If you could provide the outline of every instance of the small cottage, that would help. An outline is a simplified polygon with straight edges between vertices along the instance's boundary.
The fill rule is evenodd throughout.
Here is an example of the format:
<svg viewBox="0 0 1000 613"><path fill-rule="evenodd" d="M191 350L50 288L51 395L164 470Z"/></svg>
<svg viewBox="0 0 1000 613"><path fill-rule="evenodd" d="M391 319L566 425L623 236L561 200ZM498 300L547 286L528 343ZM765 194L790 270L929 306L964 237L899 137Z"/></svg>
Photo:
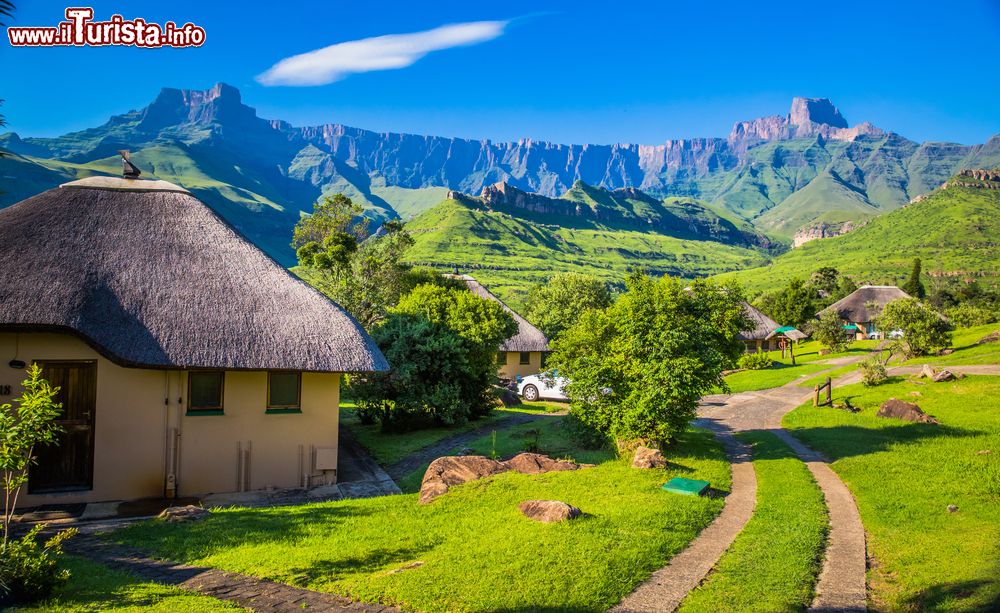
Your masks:
<svg viewBox="0 0 1000 613"><path fill-rule="evenodd" d="M525 376L540 373L544 367L544 356L550 351L548 339L539 329L531 324L483 286L475 279L468 275L449 275L464 282L470 291L483 298L498 302L516 321L519 331L499 347L498 358L498 376L503 379L512 380L519 376Z"/></svg>
<svg viewBox="0 0 1000 613"><path fill-rule="evenodd" d="M59 392L61 433L58 445L38 449L38 465L31 468L24 504L30 506L327 485L337 481L339 387L342 373L384 371L389 366L371 338L348 313L278 265L189 192L171 183L133 178L93 177L62 185L0 211L0 258L4 263L0 295L0 404L19 396L25 365L36 362Z"/></svg>
<svg viewBox="0 0 1000 613"><path fill-rule="evenodd" d="M770 351L779 349L779 324L748 303L743 302L744 310L746 315L754 324L752 329L740 332L739 337L745 344L747 353L752 353L758 351Z"/></svg>
<svg viewBox="0 0 1000 613"><path fill-rule="evenodd" d="M858 340L874 337L880 339L885 338L885 331L878 330L875 321L882 310L888 303L901 299L910 298L908 294L896 286L876 286L866 285L860 287L849 295L818 313L817 318L827 311L834 311L842 321L846 334L854 336Z"/></svg>

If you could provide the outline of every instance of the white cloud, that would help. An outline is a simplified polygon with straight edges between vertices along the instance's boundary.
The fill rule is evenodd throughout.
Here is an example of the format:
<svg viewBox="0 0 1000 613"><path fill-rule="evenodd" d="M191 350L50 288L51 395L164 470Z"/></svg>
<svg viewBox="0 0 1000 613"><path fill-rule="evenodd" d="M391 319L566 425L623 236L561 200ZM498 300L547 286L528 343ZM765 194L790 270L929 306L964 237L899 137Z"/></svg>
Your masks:
<svg viewBox="0 0 1000 613"><path fill-rule="evenodd" d="M302 54L285 58L257 77L257 81L268 86L278 85L307 86L323 85L343 79L351 74L408 67L431 52L455 47L475 44L494 39L502 35L508 21L480 21L446 25L422 32L381 36L340 43Z"/></svg>

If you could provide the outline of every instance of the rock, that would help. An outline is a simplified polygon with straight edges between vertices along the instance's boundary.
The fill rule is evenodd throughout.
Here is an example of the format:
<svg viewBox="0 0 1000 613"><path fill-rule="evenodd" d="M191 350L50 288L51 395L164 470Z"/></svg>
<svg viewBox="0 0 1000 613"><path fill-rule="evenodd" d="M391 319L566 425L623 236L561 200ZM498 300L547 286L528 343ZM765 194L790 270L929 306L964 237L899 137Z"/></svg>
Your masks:
<svg viewBox="0 0 1000 613"><path fill-rule="evenodd" d="M500 398L505 407L509 407L516 406L521 404L521 400L518 396L516 392L506 388L504 388L500 394Z"/></svg>
<svg viewBox="0 0 1000 613"><path fill-rule="evenodd" d="M923 412L918 405L893 398L890 398L881 405L877 413L877 417L899 419L911 422L933 424L939 424L939 421Z"/></svg>
<svg viewBox="0 0 1000 613"><path fill-rule="evenodd" d="M438 458L431 463L422 480L419 503L426 504L448 491L450 487L508 471L513 471L525 474L538 474L556 471L578 470L580 466L570 461L556 460L544 455L533 453L522 453L506 461L499 461L481 456L449 456Z"/></svg>
<svg viewBox="0 0 1000 613"><path fill-rule="evenodd" d="M932 367L928 364L923 364L920 376L922 379L924 377L933 379L936 375L936 373Z"/></svg>
<svg viewBox="0 0 1000 613"><path fill-rule="evenodd" d="M552 500L531 500L520 503L519 507L520 511L527 517L534 520L547 523L563 521L578 518L581 514L581 510L564 502Z"/></svg>
<svg viewBox="0 0 1000 613"><path fill-rule="evenodd" d="M580 466L575 463L563 460L556 460L544 455L533 453L521 453L503 463L507 469L524 474L538 474L557 471L577 470Z"/></svg>
<svg viewBox="0 0 1000 613"><path fill-rule="evenodd" d="M910 391L908 394L908 395L916 397L922 397L922 393L918 391Z"/></svg>
<svg viewBox="0 0 1000 613"><path fill-rule="evenodd" d="M950 503L947 507L948 512L950 513L954 513L958 511L960 509L955 505Z"/></svg>
<svg viewBox="0 0 1000 613"><path fill-rule="evenodd" d="M980 345L989 343L1000 342L1000 329L985 336L977 341L976 344Z"/></svg>
<svg viewBox="0 0 1000 613"><path fill-rule="evenodd" d="M937 353L938 356L945 356L954 353L954 349L950 348L946 348L939 351Z"/></svg>
<svg viewBox="0 0 1000 613"><path fill-rule="evenodd" d="M636 448L632 463L633 468L647 469L660 468L665 468L668 462L660 450L642 446Z"/></svg>
<svg viewBox="0 0 1000 613"><path fill-rule="evenodd" d="M951 372L947 370L942 370L932 377L933 382L945 382L955 380L957 377Z"/></svg>
<svg viewBox="0 0 1000 613"><path fill-rule="evenodd" d="M158 515L158 519L171 523L201 520L211 515L211 511L204 508L193 505L170 507L165 509Z"/></svg>
<svg viewBox="0 0 1000 613"><path fill-rule="evenodd" d="M397 574L424 565L424 562L418 560L403 565L399 567L388 571L386 574Z"/></svg>
<svg viewBox="0 0 1000 613"><path fill-rule="evenodd" d="M981 450L976 452L976 455L988 455L992 454L992 450Z"/></svg>

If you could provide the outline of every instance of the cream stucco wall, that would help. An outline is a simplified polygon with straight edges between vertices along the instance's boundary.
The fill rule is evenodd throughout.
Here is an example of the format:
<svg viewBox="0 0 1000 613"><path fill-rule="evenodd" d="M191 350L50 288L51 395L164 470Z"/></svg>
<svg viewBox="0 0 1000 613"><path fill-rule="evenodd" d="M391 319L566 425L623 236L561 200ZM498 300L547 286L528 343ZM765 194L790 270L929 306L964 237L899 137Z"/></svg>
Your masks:
<svg viewBox="0 0 1000 613"><path fill-rule="evenodd" d="M525 365L520 364L520 352L505 352L505 363L499 365L498 376L505 379L513 379L519 375L523 377L526 376L540 373L542 370L542 352L530 352L529 364Z"/></svg>
<svg viewBox="0 0 1000 613"><path fill-rule="evenodd" d="M9 360L92 360L97 362L97 398L94 428L93 489L84 491L21 496L21 504L26 507L43 504L119 500L163 496L167 474L175 467L179 495L189 495L239 490L240 458L237 448L249 449L249 474L246 479L251 489L296 487L306 480L312 485L335 481L335 471L313 471L312 448L328 448L336 458L340 373L302 373L301 414L266 414L267 373L263 371L230 371L225 374L224 415L186 415L186 372L129 368L117 366L71 335L32 333L0 333L0 389L9 384L12 394L0 397L0 404L10 402L19 395L25 371L8 367Z"/></svg>

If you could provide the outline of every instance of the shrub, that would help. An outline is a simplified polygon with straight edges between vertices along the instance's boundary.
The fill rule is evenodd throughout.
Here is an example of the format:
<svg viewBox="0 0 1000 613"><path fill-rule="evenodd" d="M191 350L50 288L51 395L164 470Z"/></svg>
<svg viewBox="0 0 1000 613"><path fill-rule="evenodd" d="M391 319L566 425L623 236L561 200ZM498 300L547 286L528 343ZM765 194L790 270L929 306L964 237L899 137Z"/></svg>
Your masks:
<svg viewBox="0 0 1000 613"><path fill-rule="evenodd" d="M721 373L735 364L744 347L737 334L752 325L744 313L742 292L735 286L721 286L705 281L695 281L688 286L668 277L654 280L642 274L633 274L627 279L625 292L609 309L588 311L556 340L549 364L570 379L567 390L571 400L571 415L582 424L599 434L592 437L625 441L643 439L655 443L667 443L683 431L694 416L700 397L716 387L725 385Z"/></svg>
<svg viewBox="0 0 1000 613"><path fill-rule="evenodd" d="M928 305L914 298L906 298L893 301L885 306L877 321L879 329L887 331L899 330L903 332L903 350L908 357L926 355L951 345L951 325Z"/></svg>
<svg viewBox="0 0 1000 613"><path fill-rule="evenodd" d="M836 353L845 351L850 345L852 340L846 333L838 314L832 311L826 311L821 314L819 320L813 324L812 338L820 342L827 349L831 352Z"/></svg>
<svg viewBox="0 0 1000 613"><path fill-rule="evenodd" d="M604 282L594 277L577 273L560 273L553 276L546 282L535 285L529 292L527 309L525 316L539 327L548 338L553 339L576 322L582 313L592 309L604 309L611 305L611 294Z"/></svg>
<svg viewBox="0 0 1000 613"><path fill-rule="evenodd" d="M1000 321L1000 312L992 308L965 303L948 309L944 312L950 320L957 326L962 327L971 327L990 324Z"/></svg>
<svg viewBox="0 0 1000 613"><path fill-rule="evenodd" d="M774 362L772 358L759 349L756 353L748 353L740 357L737 363L739 368L749 370L760 370L770 368Z"/></svg>
<svg viewBox="0 0 1000 613"><path fill-rule="evenodd" d="M871 387L879 385L886 381L888 377L886 366L882 361L878 355L873 355L859 364L859 368L862 374L862 382L864 386Z"/></svg>
<svg viewBox="0 0 1000 613"><path fill-rule="evenodd" d="M7 541L0 550L0 605L32 602L48 597L56 586L69 578L69 572L58 568L58 557L63 554L62 546L63 542L77 533L75 528L61 531L49 538L40 545L38 536L45 524L37 524L21 538Z"/></svg>

